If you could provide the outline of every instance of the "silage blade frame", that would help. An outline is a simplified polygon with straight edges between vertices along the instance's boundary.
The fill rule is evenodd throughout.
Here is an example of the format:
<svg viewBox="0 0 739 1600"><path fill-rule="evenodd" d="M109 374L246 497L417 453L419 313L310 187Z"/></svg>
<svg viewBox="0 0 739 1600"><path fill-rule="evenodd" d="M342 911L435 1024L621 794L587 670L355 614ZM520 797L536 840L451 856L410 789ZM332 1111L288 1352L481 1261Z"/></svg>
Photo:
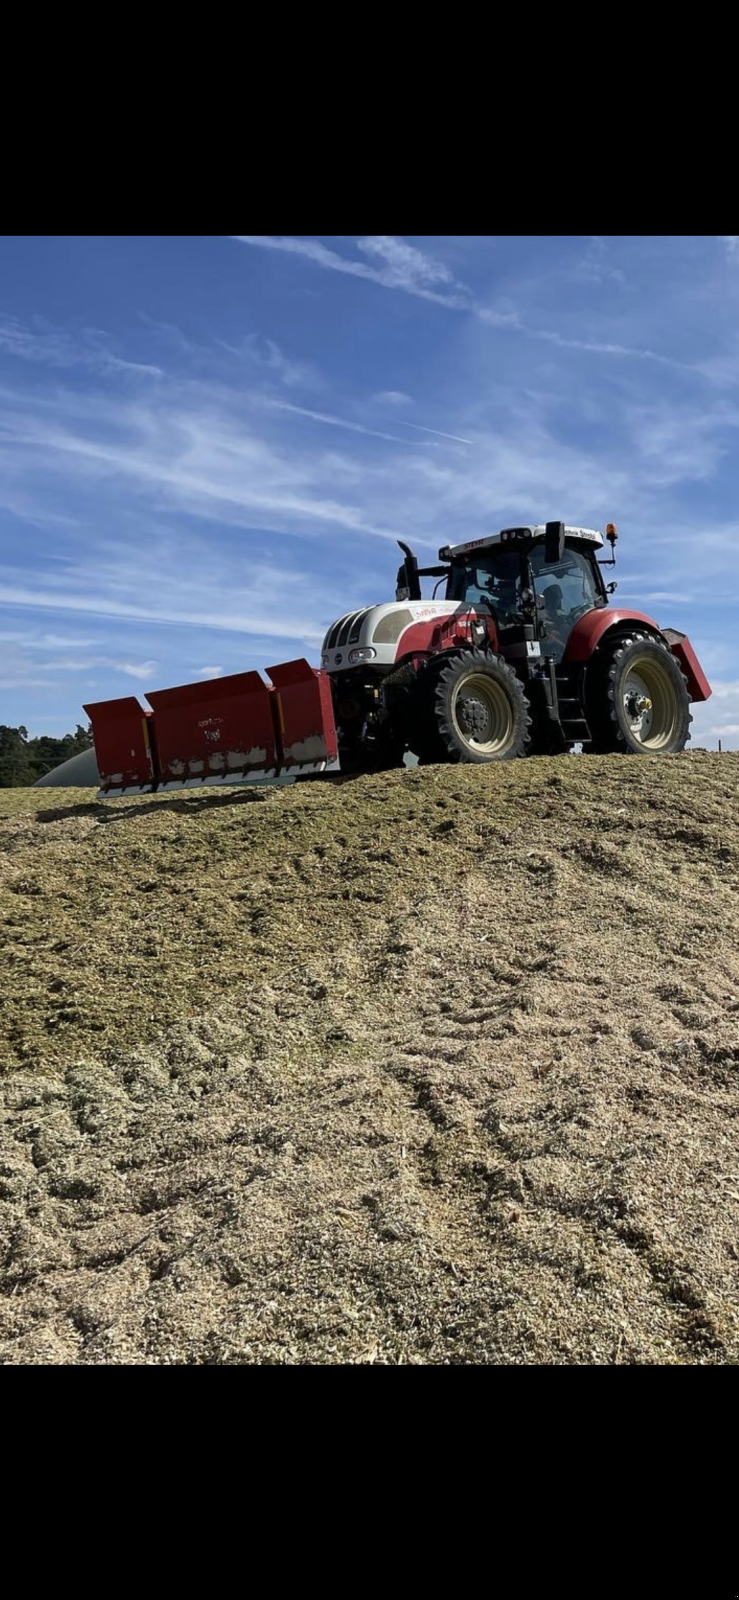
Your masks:
<svg viewBox="0 0 739 1600"><path fill-rule="evenodd" d="M230 786L306 774L337 773L340 769L331 685L327 675L301 658L268 669L269 684L255 671L147 693L150 708L145 708L133 697L85 706L91 722L101 784L98 798L123 798L140 794Z"/></svg>

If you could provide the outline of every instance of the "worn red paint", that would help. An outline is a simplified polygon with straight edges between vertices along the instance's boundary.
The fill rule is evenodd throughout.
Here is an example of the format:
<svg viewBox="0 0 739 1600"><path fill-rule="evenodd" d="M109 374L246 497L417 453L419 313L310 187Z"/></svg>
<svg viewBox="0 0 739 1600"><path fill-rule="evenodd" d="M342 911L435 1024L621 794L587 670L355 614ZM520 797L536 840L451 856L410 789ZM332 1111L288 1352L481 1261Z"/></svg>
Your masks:
<svg viewBox="0 0 739 1600"><path fill-rule="evenodd" d="M153 720L151 713L146 713L136 697L128 696L105 702L90 704L83 707L91 723L96 757L102 788L150 788L156 778L150 734Z"/></svg>
<svg viewBox="0 0 739 1600"><path fill-rule="evenodd" d="M152 710L145 710L134 696L84 707L91 721L97 762L103 790L155 788L166 784L233 783L251 776L336 763L338 748L330 680L302 659L270 668L271 686L256 672L239 673L211 681L147 693Z"/></svg>
<svg viewBox="0 0 739 1600"><path fill-rule="evenodd" d="M207 778L225 779L227 773L237 778L251 771L271 771L277 760L270 691L258 673L250 671L206 682L146 693L154 712L159 783L172 783L203 780Z"/></svg>
<svg viewBox="0 0 739 1600"><path fill-rule="evenodd" d="M330 680L326 674L313 668L303 658L295 661L267 668L267 673L274 686L273 697L278 739L280 764L286 768L304 762L337 761L338 745Z"/></svg>

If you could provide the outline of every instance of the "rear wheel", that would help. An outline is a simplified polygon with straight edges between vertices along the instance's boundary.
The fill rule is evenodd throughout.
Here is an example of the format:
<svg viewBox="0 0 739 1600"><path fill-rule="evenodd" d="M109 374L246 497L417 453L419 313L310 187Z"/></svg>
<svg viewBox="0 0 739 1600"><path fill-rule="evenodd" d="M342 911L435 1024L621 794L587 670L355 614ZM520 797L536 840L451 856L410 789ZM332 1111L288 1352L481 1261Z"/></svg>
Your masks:
<svg viewBox="0 0 739 1600"><path fill-rule="evenodd" d="M528 704L520 681L503 660L482 650L472 650L453 655L426 680L419 683L419 689L427 696L424 715L412 744L421 761L483 763L525 755L529 738L530 720Z"/></svg>
<svg viewBox="0 0 739 1600"><path fill-rule="evenodd" d="M687 683L673 654L661 640L645 634L635 634L616 641L604 650L602 659L594 669L589 708L594 750L599 752L618 751L641 754L669 754L681 751L689 739L691 718Z"/></svg>

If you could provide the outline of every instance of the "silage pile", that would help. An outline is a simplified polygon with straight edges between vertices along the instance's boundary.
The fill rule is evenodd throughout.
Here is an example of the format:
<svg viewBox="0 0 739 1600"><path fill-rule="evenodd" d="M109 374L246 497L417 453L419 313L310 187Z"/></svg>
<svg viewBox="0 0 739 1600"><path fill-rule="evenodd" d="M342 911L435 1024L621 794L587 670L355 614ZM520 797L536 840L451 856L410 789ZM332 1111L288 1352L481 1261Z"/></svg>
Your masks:
<svg viewBox="0 0 739 1600"><path fill-rule="evenodd" d="M659 761L616 758L534 760L486 769L429 768L345 782L98 804L76 791L7 791L0 795L1 1034L0 1115L0 1359L8 1363L477 1362L725 1363L739 1356L739 875L738 757L696 754Z"/></svg>

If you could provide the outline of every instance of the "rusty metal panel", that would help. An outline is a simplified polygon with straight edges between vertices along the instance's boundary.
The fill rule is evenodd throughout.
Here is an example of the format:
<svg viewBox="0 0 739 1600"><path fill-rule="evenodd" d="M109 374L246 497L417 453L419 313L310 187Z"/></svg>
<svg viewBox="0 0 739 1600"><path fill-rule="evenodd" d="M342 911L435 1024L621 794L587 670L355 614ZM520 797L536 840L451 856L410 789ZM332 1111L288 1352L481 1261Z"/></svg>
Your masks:
<svg viewBox="0 0 739 1600"><path fill-rule="evenodd" d="M287 774L296 771L336 769L338 762L338 746L330 681L327 674L312 668L304 658L268 668L267 673L275 688L275 712L282 753L282 770Z"/></svg>
<svg viewBox="0 0 739 1600"><path fill-rule="evenodd" d="M251 671L206 682L148 693L147 698L154 710L159 786L163 788L237 783L245 777L274 776L278 760L271 704L271 691L257 672Z"/></svg>
<svg viewBox="0 0 739 1600"><path fill-rule="evenodd" d="M156 779L150 734L152 719L134 696L128 696L108 701L85 705L84 709L91 723L96 757L101 783L101 792L108 796L117 794L150 792Z"/></svg>

